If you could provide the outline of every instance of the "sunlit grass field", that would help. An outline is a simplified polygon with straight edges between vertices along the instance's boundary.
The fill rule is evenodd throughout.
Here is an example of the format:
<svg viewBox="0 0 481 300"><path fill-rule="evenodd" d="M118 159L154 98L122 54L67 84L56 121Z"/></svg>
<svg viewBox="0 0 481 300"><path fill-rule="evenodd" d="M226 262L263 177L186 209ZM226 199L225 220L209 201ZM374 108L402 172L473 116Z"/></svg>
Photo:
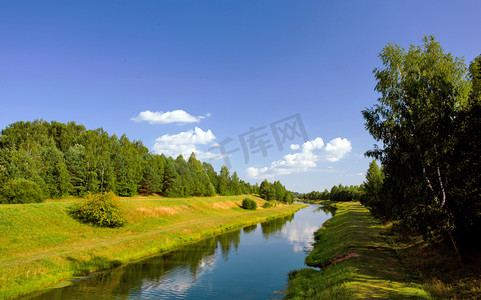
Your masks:
<svg viewBox="0 0 481 300"><path fill-rule="evenodd" d="M191 242L243 226L292 213L303 206L298 204L288 206L278 203L274 207L266 209L261 208L265 201L254 196L248 196L257 202L259 207L256 211L245 210L240 207L242 200L246 195L240 196L228 196L180 198L144 197L122 198L121 203L126 212L127 224L119 228L102 228L80 223L71 218L66 212L67 208L80 199L53 200L38 204L8 205L0 205L0 299L7 299L37 290L66 278L87 274L97 270L109 268L150 255L160 253Z"/></svg>
<svg viewBox="0 0 481 300"><path fill-rule="evenodd" d="M337 202L323 201L323 205L332 205L337 207L334 217L330 219L317 231L315 249L306 257L306 263L319 269L304 269L291 272L287 299L370 299L374 298L385 299L479 299L481 294L481 265L478 252L464 252L464 265L460 266L456 255L449 241L427 242L420 236L395 223L381 223L372 217L368 210L357 202Z"/></svg>
<svg viewBox="0 0 481 300"><path fill-rule="evenodd" d="M370 299L374 298L385 299L430 299L432 295L424 289L422 285L412 280L398 258L394 250L382 234L386 231L384 227L370 215L369 211L357 202L335 203L337 209L334 217L327 221L324 225L316 234L316 246L306 259L306 263L312 266L321 267L321 269L303 269L291 273L287 299Z"/></svg>

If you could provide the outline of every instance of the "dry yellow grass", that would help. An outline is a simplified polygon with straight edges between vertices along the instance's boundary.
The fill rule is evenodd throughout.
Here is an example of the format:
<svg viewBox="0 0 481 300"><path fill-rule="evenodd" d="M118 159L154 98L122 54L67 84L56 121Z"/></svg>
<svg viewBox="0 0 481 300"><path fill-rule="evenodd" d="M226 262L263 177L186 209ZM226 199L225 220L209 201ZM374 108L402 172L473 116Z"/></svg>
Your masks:
<svg viewBox="0 0 481 300"><path fill-rule="evenodd" d="M223 202L217 202L212 204L212 208L215 209L223 210L230 209L236 207L240 207L241 201L233 202L235 201L227 201Z"/></svg>
<svg viewBox="0 0 481 300"><path fill-rule="evenodd" d="M185 211L189 209L187 206L183 205L184 206L172 207L161 207L147 208L143 208L143 207L135 209L134 211L130 212L130 217L137 220L139 219L148 218L156 218L168 216L173 216Z"/></svg>

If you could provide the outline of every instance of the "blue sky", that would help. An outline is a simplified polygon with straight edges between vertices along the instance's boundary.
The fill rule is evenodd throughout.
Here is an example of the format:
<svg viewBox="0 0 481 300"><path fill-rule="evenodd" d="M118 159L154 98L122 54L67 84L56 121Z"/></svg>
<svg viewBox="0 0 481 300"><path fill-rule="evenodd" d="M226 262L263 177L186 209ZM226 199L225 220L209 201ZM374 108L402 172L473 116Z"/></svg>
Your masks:
<svg viewBox="0 0 481 300"><path fill-rule="evenodd" d="M228 157L232 167L243 180L255 182L267 177L271 180L280 180L291 190L303 192L328 188L335 184L361 184L370 160L362 156L375 142L364 129L361 110L376 102L372 69L381 66L377 55L388 42L406 46L419 43L424 35L432 33L446 50L456 56L464 56L467 63L481 53L481 3L477 1L265 1L132 1L0 1L0 129L15 121L40 119L66 122L74 120L90 129L102 127L111 134L125 134L132 139L141 140L151 151L177 153L194 150L218 170L224 161L215 145L227 138L233 139L226 147L227 151L240 148ZM269 124L294 115L299 116L307 134L286 140L280 152ZM250 160L246 163L239 135L264 127L255 132L257 139L271 145L263 155L261 148L247 145Z"/></svg>

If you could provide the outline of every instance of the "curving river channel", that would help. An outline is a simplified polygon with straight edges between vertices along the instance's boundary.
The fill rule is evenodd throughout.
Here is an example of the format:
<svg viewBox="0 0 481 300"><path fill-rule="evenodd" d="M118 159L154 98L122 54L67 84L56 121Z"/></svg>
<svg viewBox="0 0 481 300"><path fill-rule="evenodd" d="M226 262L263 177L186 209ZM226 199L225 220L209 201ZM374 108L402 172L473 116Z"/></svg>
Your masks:
<svg viewBox="0 0 481 300"><path fill-rule="evenodd" d="M236 230L192 244L162 255L153 257L77 280L73 280L71 285L53 289L29 299L154 299L258 299L281 298L284 294L288 273L293 270L306 267L304 260L307 252L311 250L313 239L313 234L331 215L328 209L318 205L310 205L292 215Z"/></svg>

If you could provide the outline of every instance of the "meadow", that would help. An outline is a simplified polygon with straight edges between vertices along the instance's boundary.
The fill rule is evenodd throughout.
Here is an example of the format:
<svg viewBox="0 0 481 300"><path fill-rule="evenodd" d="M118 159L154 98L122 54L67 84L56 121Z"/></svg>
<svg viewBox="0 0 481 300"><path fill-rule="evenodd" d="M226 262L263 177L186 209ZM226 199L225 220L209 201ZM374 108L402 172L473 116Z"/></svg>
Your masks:
<svg viewBox="0 0 481 300"><path fill-rule="evenodd" d="M286 205L279 202L271 201L276 204L270 208L262 208L265 200L250 195L258 204L258 210L244 210L240 207L244 196L191 197L187 198L140 197L124 198L120 201L126 213L127 224L119 228L103 228L81 223L71 218L67 213L68 207L81 199L48 200L44 203L0 205L0 299L14 298L52 285L68 278L85 275L99 270L111 268L127 262L162 253L216 234L293 213L304 206L300 204Z"/></svg>

